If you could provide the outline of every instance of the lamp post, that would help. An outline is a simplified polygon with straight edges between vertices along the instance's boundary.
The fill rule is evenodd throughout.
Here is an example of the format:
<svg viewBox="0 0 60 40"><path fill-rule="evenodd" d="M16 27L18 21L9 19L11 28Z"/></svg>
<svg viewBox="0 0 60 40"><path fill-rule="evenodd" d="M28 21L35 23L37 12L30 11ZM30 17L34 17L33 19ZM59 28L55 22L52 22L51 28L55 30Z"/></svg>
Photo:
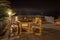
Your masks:
<svg viewBox="0 0 60 40"><path fill-rule="evenodd" d="M8 40L10 36L10 32L11 22L11 11L8 12L9 17L8 24Z"/></svg>

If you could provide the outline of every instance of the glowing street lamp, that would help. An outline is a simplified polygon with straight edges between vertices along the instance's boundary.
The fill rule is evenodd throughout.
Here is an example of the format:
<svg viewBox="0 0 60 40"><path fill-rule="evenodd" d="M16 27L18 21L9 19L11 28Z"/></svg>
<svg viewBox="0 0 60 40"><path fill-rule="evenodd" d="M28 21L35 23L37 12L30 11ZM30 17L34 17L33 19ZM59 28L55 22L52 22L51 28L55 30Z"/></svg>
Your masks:
<svg viewBox="0 0 60 40"><path fill-rule="evenodd" d="M13 12L9 11L8 13L9 17L8 29L8 39L10 37L10 33L11 21L11 13Z"/></svg>
<svg viewBox="0 0 60 40"><path fill-rule="evenodd" d="M9 11L8 10L9 20L11 24L11 19L12 11L10 10Z"/></svg>
<svg viewBox="0 0 60 40"><path fill-rule="evenodd" d="M9 17L11 17L11 13L13 12L9 11L8 13Z"/></svg>

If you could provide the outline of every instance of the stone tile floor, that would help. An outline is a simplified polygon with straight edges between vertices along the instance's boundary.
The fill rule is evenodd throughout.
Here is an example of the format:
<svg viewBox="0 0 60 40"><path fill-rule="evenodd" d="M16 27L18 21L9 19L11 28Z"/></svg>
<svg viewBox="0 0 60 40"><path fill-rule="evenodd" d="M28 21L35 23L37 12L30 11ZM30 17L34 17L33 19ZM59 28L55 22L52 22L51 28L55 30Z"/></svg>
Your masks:
<svg viewBox="0 0 60 40"><path fill-rule="evenodd" d="M32 34L34 35L30 34L24 34L17 36L12 37L8 39L9 38L5 38L1 39L0 40L60 40L60 31L55 29L47 28L43 28L42 35L40 36L36 35Z"/></svg>

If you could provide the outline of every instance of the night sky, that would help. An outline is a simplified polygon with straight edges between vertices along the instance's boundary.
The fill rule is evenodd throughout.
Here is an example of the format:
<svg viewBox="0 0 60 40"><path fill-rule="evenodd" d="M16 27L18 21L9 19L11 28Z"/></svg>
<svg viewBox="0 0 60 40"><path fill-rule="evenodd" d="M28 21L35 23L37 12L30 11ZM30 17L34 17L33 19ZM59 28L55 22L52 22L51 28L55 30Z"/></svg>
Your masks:
<svg viewBox="0 0 60 40"><path fill-rule="evenodd" d="M34 1L30 1L32 0L27 1L21 0L23 1L19 0L9 0L11 3L11 7L19 11L20 10L23 8L30 8L35 9L42 10L42 12L46 14L43 15L51 15L52 14L53 16L57 15L55 16L60 16L60 1L52 1L54 0L44 1L43 0L37 1L38 0Z"/></svg>
<svg viewBox="0 0 60 40"><path fill-rule="evenodd" d="M21 0L23 1L17 0L10 0L12 7L28 7L32 8L30 7L35 8L33 7L38 8L59 8L60 6L60 2L58 1L40 1L42 0L38 1L37 0L35 1L25 1Z"/></svg>

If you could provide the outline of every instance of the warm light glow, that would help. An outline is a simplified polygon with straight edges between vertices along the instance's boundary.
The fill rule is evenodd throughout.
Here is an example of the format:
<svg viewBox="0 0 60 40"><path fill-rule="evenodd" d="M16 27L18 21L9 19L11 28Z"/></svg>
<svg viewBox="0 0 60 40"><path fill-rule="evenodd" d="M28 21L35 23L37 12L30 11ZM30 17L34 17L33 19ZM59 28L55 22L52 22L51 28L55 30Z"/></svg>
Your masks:
<svg viewBox="0 0 60 40"><path fill-rule="evenodd" d="M36 24L38 20L38 19L36 16L35 21Z"/></svg>
<svg viewBox="0 0 60 40"><path fill-rule="evenodd" d="M27 28L28 24L27 23L23 23L22 26L25 27L26 26Z"/></svg>
<svg viewBox="0 0 60 40"><path fill-rule="evenodd" d="M8 15L11 16L11 11L10 12L9 10Z"/></svg>
<svg viewBox="0 0 60 40"><path fill-rule="evenodd" d="M15 20L16 21L18 21L18 17L16 15Z"/></svg>

